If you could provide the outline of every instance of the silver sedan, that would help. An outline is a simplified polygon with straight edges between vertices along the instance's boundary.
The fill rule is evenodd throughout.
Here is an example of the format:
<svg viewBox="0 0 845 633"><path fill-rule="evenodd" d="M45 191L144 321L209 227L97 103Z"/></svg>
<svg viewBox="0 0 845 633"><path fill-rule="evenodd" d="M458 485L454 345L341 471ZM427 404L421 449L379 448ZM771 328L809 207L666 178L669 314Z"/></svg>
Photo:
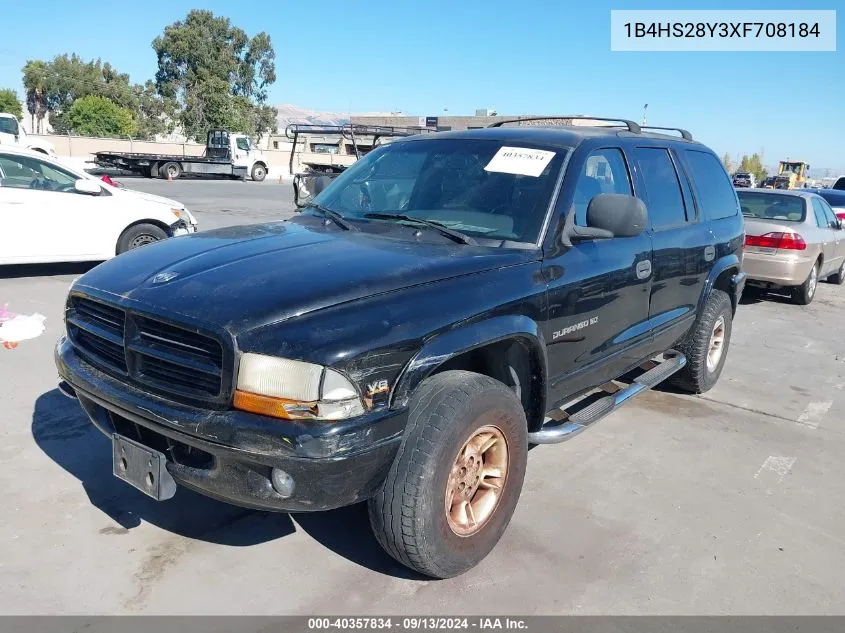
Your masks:
<svg viewBox="0 0 845 633"><path fill-rule="evenodd" d="M845 279L845 231L829 204L818 195L800 190L779 190L745 189L737 192L745 219L746 241L743 269L747 272L749 285L772 289L777 288L788 289L796 303L807 305L813 300L818 280L825 279L841 285Z"/></svg>

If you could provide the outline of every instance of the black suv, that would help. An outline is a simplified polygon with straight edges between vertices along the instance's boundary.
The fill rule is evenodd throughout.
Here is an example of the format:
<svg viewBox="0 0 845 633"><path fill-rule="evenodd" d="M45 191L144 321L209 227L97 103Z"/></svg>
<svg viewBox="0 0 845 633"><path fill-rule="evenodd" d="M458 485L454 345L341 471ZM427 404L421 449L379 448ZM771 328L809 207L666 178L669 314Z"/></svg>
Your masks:
<svg viewBox="0 0 845 633"><path fill-rule="evenodd" d="M718 157L684 131L651 133L630 121L579 126L569 118L534 127L525 119L484 129L407 138L376 149L340 175L291 221L204 232L136 249L92 269L71 287L66 307L67 336L56 347L62 392L77 399L97 427L112 438L114 474L157 499L173 497L177 484L237 505L279 511L325 510L366 500L377 541L398 561L434 578L458 575L479 562L495 546L513 514L523 483L529 445L568 440L642 391L667 378L690 393L710 390L721 373L730 340L732 318L742 291L743 222L734 188Z"/></svg>

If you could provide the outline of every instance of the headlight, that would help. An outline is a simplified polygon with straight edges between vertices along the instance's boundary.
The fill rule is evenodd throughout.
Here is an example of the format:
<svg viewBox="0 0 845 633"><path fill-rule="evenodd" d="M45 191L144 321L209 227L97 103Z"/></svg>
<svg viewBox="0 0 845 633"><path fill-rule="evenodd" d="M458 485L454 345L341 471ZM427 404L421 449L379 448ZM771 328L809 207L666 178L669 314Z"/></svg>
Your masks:
<svg viewBox="0 0 845 633"><path fill-rule="evenodd" d="M364 413L362 402L353 384L339 372L322 366L304 362L245 352L241 358L237 386L234 397L234 405L237 409L274 417L297 420L338 420L353 417Z"/></svg>

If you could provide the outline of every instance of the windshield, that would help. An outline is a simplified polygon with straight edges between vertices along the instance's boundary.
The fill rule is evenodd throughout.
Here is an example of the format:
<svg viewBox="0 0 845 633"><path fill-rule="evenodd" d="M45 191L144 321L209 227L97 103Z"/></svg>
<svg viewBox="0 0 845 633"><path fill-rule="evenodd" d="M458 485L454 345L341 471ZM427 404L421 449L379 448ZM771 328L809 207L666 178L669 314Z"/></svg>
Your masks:
<svg viewBox="0 0 845 633"><path fill-rule="evenodd" d="M18 123L14 118L4 117L0 117L0 133L3 133L15 135L19 134L19 130Z"/></svg>
<svg viewBox="0 0 845 633"><path fill-rule="evenodd" d="M440 223L448 227L476 237L523 242L536 242L542 228L565 151L522 147L504 147L499 141L471 139L428 139L393 143L376 149L344 172L313 201L353 219L372 213L398 213Z"/></svg>
<svg viewBox="0 0 845 633"><path fill-rule="evenodd" d="M756 218L783 221L803 222L805 218L805 208L804 199L798 196L752 192L739 192L738 195L743 215L748 218Z"/></svg>

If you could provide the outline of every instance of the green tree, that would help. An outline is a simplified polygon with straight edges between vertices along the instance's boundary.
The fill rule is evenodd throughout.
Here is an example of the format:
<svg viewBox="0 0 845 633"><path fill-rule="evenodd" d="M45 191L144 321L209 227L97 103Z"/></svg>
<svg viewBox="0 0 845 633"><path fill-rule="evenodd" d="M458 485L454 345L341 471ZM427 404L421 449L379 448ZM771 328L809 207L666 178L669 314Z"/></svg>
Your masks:
<svg viewBox="0 0 845 633"><path fill-rule="evenodd" d="M134 134L136 127L131 111L116 104L108 98L95 95L89 95L76 100L63 116L63 121L67 126L68 131L79 135L101 137L126 137Z"/></svg>
<svg viewBox="0 0 845 633"><path fill-rule="evenodd" d="M185 18L166 27L163 33L151 43L158 57L158 70L156 74L156 89L163 99L176 101L179 109L179 120L186 135L202 141L209 128L223 127L257 136L273 128L275 124L275 114L266 105L268 87L276 80L275 67L275 55L269 35L262 32L251 38L241 28L234 26L228 18L215 15L209 10L191 10Z"/></svg>
<svg viewBox="0 0 845 633"><path fill-rule="evenodd" d="M0 112L12 114L19 120L23 118L23 114L22 105L15 91L11 89L0 89Z"/></svg>
<svg viewBox="0 0 845 633"><path fill-rule="evenodd" d="M47 94L50 70L47 63L40 60L28 60L22 70L27 108L31 118L31 129L38 133L43 133L43 120L48 112L47 103Z"/></svg>
<svg viewBox="0 0 845 633"><path fill-rule="evenodd" d="M49 110L51 124L57 133L68 133L72 127L66 118L72 105L78 100L91 95L105 98L120 107L130 111L135 121L136 133L143 138L151 138L158 134L172 132L175 125L174 103L163 98L158 94L152 80L143 85L132 84L128 74L121 73L110 64L99 59L87 61L75 54L55 56L51 61L31 60L24 66L24 85L27 91L27 106L35 124L36 117L39 123Z"/></svg>
<svg viewBox="0 0 845 633"><path fill-rule="evenodd" d="M767 176L767 172L763 164L761 154L755 153L749 157L748 155L743 155L738 171L750 173L754 175L758 183L761 183Z"/></svg>
<svg viewBox="0 0 845 633"><path fill-rule="evenodd" d="M147 80L143 86L139 85L133 86L137 101L136 121L137 125L137 135L142 138L153 138L158 135L170 134L174 131L177 120L177 105L174 99L165 99L158 94L153 81Z"/></svg>

